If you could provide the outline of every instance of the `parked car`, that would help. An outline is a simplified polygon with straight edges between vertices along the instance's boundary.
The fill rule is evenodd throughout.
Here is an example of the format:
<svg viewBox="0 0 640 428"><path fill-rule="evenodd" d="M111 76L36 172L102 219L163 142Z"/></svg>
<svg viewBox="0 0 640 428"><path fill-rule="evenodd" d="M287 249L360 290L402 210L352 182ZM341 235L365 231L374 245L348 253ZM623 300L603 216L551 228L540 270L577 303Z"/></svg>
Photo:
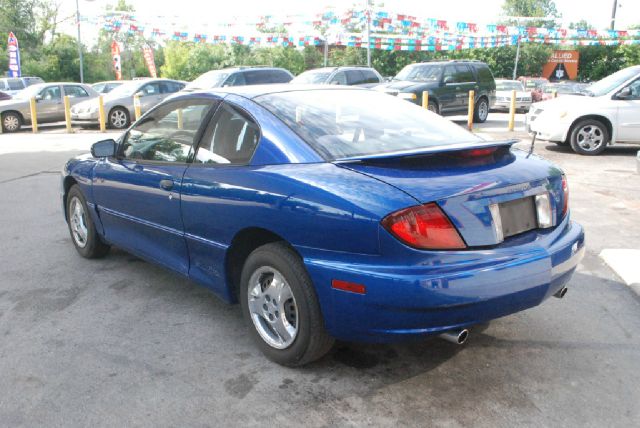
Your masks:
<svg viewBox="0 0 640 428"><path fill-rule="evenodd" d="M487 141L422 108L393 97L361 88L276 85L221 89L214 92L181 93L151 110L118 139L94 143L91 153L68 160L62 175L62 201L73 244L81 257L104 257L112 244L202 283L228 302L240 302L249 333L266 356L283 365L303 365L324 356L335 339L350 341L391 341L441 334L462 343L468 333L466 327L534 307L550 296L561 296L584 251L583 228L569 219L567 179L560 169L546 160L512 148L513 141Z"/></svg>
<svg viewBox="0 0 640 428"><path fill-rule="evenodd" d="M640 143L640 66L633 66L619 71L581 90L584 95L568 95L533 104L526 118L527 131L537 134L538 138L570 146L575 152L585 155L596 155L602 153L608 145L619 143Z"/></svg>
<svg viewBox="0 0 640 428"><path fill-rule="evenodd" d="M107 125L116 129L124 129L128 127L135 116L134 103L134 95L139 95L141 112L144 113L172 94L182 90L185 86L185 82L167 79L146 79L142 80L135 80L124 83L105 95L103 99ZM99 124L99 101L95 99L74 106L71 110L72 124L82 126L94 126Z"/></svg>
<svg viewBox="0 0 640 428"><path fill-rule="evenodd" d="M43 79L39 77L30 77L26 77L12 78L0 78L0 91L3 91L11 96L16 95L20 91L32 85L40 83L45 83Z"/></svg>
<svg viewBox="0 0 640 428"><path fill-rule="evenodd" d="M108 81L98 82L91 85L94 90L100 94L106 94L128 81L119 80L114 81Z"/></svg>
<svg viewBox="0 0 640 428"><path fill-rule="evenodd" d="M60 82L58 83L45 83L32 85L16 94L12 99L5 101L0 101L0 112L4 132L18 132L22 126L31 124L30 98L36 98L36 110L38 123L49 123L63 121L65 117L63 98L68 94L72 106L80 102L99 96L89 85L77 83Z"/></svg>
<svg viewBox="0 0 640 428"><path fill-rule="evenodd" d="M547 84L549 84L549 80L545 78L541 77L519 76L518 80L524 85L525 89L531 92L532 100L533 102L542 101L542 87Z"/></svg>
<svg viewBox="0 0 640 428"><path fill-rule="evenodd" d="M288 83L295 77L287 70L282 68L242 66L210 71L200 76L185 87L185 91L191 91L221 87L265 84Z"/></svg>
<svg viewBox="0 0 640 428"><path fill-rule="evenodd" d="M567 81L561 81L563 82L551 83L547 84L542 87L542 92L541 101L547 100L553 98L566 95L582 95L584 90L589 86L582 83Z"/></svg>
<svg viewBox="0 0 640 428"><path fill-rule="evenodd" d="M4 92L0 91L0 101L8 100L12 98L11 95L8 94Z"/></svg>
<svg viewBox="0 0 640 428"><path fill-rule="evenodd" d="M490 109L495 103L495 95L496 85L492 74L488 66L483 62L472 60L454 60L450 61L435 61L406 65L390 82L374 88L417 104L421 104L423 91L429 92L428 109L442 115L450 115L463 114L468 111L469 90L475 90L474 122L484 122L487 118Z"/></svg>
<svg viewBox="0 0 640 428"><path fill-rule="evenodd" d="M521 82L513 80L496 79L496 102L494 106L495 110L503 110L510 111L512 91L516 90L516 103L515 105L516 111L527 112L532 104L532 97L530 92L526 90Z"/></svg>
<svg viewBox="0 0 640 428"><path fill-rule="evenodd" d="M295 84L327 84L346 85L368 87L372 87L384 82L383 78L374 68L353 66L347 67L327 67L309 70L302 73L294 78L290 83Z"/></svg>

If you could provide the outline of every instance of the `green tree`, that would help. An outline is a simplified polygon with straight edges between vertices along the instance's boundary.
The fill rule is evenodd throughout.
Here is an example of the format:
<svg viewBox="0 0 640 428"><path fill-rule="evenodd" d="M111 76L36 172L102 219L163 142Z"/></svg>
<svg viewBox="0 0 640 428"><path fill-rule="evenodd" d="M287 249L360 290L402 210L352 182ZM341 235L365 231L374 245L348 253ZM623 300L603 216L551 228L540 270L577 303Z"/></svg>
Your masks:
<svg viewBox="0 0 640 428"><path fill-rule="evenodd" d="M502 7L504 14L509 17L536 17L545 18L547 19L533 20L527 20L526 25L530 26L547 27L553 27L555 24L555 18L559 18L561 16L558 12L554 0L505 0ZM513 20L508 20L509 23L514 23Z"/></svg>

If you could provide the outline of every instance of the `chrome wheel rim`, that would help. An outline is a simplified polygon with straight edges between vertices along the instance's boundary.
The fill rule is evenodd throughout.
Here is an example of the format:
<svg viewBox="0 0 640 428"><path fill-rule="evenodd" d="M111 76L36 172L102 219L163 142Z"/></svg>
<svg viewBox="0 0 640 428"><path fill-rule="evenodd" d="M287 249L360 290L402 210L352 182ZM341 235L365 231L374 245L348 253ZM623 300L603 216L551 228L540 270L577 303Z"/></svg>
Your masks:
<svg viewBox="0 0 640 428"><path fill-rule="evenodd" d="M126 127L127 119L125 112L121 110L116 110L111 113L111 123L114 127L119 128L123 128L125 125Z"/></svg>
<svg viewBox="0 0 640 428"><path fill-rule="evenodd" d="M18 117L14 115L6 115L4 119L4 128L8 131L14 131L18 129L20 124L19 121Z"/></svg>
<svg viewBox="0 0 640 428"><path fill-rule="evenodd" d="M298 329L298 312L296 302L289 284L280 272L270 266L264 266L257 269L250 277L248 295L248 306L252 322L260 336L269 346L278 349L285 349L293 343L297 335Z"/></svg>
<svg viewBox="0 0 640 428"><path fill-rule="evenodd" d="M84 208L79 198L74 196L71 200L69 206L69 220L74 241L80 248L84 248L87 244L88 233L87 224Z"/></svg>
<svg viewBox="0 0 640 428"><path fill-rule="evenodd" d="M478 106L478 116L481 121L482 121L486 120L488 113L488 107L485 101L481 101Z"/></svg>
<svg viewBox="0 0 640 428"><path fill-rule="evenodd" d="M603 130L599 127L595 125L586 125L579 129L577 135L577 143L583 150L588 151L594 151L601 147L604 143L604 134Z"/></svg>

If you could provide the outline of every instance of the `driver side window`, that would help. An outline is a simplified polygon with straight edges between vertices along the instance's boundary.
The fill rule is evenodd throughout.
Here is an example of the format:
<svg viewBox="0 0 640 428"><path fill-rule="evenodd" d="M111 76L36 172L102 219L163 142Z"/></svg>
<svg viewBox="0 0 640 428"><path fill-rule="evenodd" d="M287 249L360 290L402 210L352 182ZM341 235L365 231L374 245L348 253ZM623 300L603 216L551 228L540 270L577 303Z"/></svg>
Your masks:
<svg viewBox="0 0 640 428"><path fill-rule="evenodd" d="M60 100L61 98L61 94L60 87L58 86L53 86L43 89L40 93L41 97L42 95L42 100L49 101L53 101Z"/></svg>
<svg viewBox="0 0 640 428"><path fill-rule="evenodd" d="M211 100L194 100L180 101L167 104L155 110L146 116L131 129L124 139L120 150L121 158L130 160L186 163L189 158L196 135L204 119L209 111L216 102Z"/></svg>
<svg viewBox="0 0 640 428"><path fill-rule="evenodd" d="M627 99L632 100L640 100L640 79L635 80L637 81L632 82L629 86L631 94L629 98Z"/></svg>

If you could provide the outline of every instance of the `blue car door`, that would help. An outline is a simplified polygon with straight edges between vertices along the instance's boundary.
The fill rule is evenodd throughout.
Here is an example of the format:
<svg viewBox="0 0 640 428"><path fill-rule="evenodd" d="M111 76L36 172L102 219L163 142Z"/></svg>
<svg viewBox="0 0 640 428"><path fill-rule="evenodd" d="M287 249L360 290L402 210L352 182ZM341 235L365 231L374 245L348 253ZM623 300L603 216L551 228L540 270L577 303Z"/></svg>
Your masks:
<svg viewBox="0 0 640 428"><path fill-rule="evenodd" d="M111 243L184 274L188 272L189 263L180 206L182 178L193 153L193 146L211 111L217 104L217 100L197 98L170 102L155 109L135 124L121 139L117 156L100 161L95 167L93 181L93 194L104 230L106 239Z"/></svg>

